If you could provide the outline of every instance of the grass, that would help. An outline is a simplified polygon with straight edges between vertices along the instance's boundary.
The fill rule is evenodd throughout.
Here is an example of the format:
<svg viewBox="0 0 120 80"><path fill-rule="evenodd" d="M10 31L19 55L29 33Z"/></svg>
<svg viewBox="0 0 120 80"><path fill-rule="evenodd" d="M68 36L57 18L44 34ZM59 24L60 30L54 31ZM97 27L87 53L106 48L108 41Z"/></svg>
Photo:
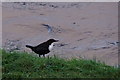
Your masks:
<svg viewBox="0 0 120 80"><path fill-rule="evenodd" d="M12 52L12 53L2 50L2 77L3 79L12 78L12 80L15 78L15 80L17 79L24 78L118 78L120 75L120 69L118 68L113 67L100 63L97 62L92 60L74 59L68 60L62 59L55 56L53 57L40 58L35 56L33 56L27 53L23 52Z"/></svg>

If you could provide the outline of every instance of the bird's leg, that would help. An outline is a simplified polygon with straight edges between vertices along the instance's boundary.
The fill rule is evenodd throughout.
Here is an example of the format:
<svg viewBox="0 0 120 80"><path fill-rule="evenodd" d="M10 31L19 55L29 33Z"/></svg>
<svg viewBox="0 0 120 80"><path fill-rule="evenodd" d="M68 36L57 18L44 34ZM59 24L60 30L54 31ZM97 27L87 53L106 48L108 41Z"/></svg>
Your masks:
<svg viewBox="0 0 120 80"><path fill-rule="evenodd" d="M44 59L45 58L45 54L43 54Z"/></svg>
<svg viewBox="0 0 120 80"><path fill-rule="evenodd" d="M41 55L38 56L41 57Z"/></svg>
<svg viewBox="0 0 120 80"><path fill-rule="evenodd" d="M48 54L48 60L50 58Z"/></svg>

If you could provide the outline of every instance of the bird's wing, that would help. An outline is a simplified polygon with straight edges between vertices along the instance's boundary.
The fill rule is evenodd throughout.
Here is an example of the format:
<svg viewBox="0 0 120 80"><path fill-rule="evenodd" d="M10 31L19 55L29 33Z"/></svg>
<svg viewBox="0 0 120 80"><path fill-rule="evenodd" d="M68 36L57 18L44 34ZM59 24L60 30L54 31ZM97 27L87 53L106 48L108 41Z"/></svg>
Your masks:
<svg viewBox="0 0 120 80"><path fill-rule="evenodd" d="M45 43L41 43L43 44L38 44L40 45L36 46L36 50L47 50L49 46L50 45L46 45Z"/></svg>

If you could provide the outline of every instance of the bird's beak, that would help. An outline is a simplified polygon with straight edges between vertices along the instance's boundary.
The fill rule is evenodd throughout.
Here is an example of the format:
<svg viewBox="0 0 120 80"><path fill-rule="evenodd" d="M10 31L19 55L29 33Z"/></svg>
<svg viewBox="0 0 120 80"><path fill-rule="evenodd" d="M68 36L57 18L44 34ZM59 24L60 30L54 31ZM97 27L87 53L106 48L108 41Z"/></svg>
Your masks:
<svg viewBox="0 0 120 80"><path fill-rule="evenodd" d="M57 42L60 40L55 40Z"/></svg>

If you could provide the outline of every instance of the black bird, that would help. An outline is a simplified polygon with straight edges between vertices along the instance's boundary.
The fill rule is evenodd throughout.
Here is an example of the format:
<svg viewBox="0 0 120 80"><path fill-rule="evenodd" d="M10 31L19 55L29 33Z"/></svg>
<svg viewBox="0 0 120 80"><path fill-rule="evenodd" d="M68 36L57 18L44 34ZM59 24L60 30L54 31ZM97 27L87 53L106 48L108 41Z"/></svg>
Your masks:
<svg viewBox="0 0 120 80"><path fill-rule="evenodd" d="M27 48L29 48L36 53L39 54L39 58L42 54L45 58L45 54L49 53L53 46L53 42L58 42L60 40L50 39L49 40L40 44L36 46L34 46L26 45Z"/></svg>

